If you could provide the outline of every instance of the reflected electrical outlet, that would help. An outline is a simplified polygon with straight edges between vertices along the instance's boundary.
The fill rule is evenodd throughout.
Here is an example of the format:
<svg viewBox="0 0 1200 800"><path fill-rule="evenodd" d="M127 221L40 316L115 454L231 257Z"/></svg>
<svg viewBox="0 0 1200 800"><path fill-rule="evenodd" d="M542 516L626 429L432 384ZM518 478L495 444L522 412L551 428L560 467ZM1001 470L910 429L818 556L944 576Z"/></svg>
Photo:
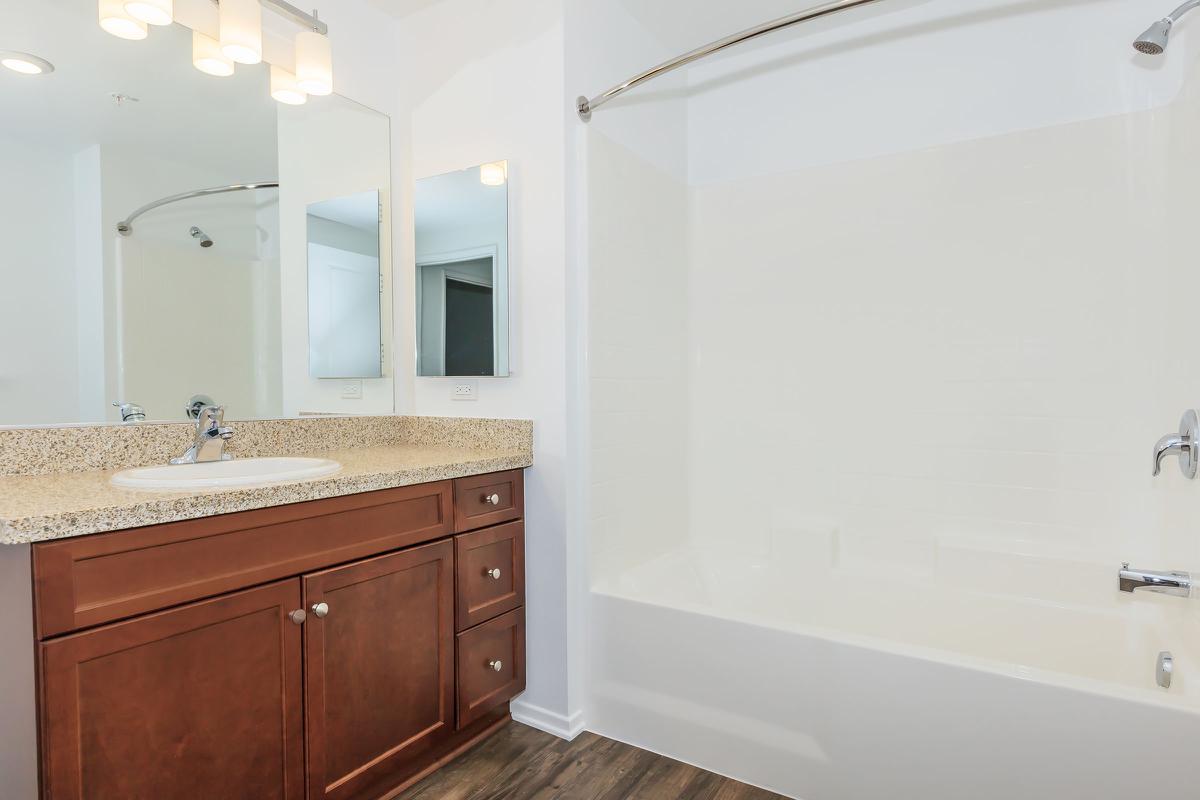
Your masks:
<svg viewBox="0 0 1200 800"><path fill-rule="evenodd" d="M462 380L453 382L451 392L451 399L458 401L472 401L477 400L478 382L474 380Z"/></svg>

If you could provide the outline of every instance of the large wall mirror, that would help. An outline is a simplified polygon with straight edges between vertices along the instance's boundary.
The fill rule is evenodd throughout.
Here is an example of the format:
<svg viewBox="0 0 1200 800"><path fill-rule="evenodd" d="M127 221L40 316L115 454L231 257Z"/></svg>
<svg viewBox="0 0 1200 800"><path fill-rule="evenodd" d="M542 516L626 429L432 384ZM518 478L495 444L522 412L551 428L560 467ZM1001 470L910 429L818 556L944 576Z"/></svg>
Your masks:
<svg viewBox="0 0 1200 800"><path fill-rule="evenodd" d="M0 68L0 170L6 189L0 202L0 425L117 422L136 405L148 421L187 421L194 397L223 404L229 419L288 417L308 414L391 413L394 408L390 360L391 231L390 220L390 124L387 116L334 93L292 107L271 98L269 64L239 65L230 77L207 76L193 67L193 32L182 24L151 28L147 39L127 42L98 27L95 0L13 3L5 9L1 46L33 53L55 65L47 75L22 75ZM176 20L186 11L215 15L211 0L175 0Z"/></svg>
<svg viewBox="0 0 1200 800"><path fill-rule="evenodd" d="M509 372L509 341L508 162L499 161L417 181L415 196L415 224L418 376L507 376Z"/></svg>

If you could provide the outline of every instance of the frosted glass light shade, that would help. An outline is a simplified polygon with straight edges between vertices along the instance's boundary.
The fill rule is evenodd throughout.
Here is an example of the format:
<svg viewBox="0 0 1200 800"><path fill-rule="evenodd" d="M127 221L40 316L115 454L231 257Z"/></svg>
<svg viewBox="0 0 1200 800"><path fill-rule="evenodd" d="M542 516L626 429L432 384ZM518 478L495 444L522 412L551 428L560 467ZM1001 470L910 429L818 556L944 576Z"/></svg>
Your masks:
<svg viewBox="0 0 1200 800"><path fill-rule="evenodd" d="M303 31L297 35L295 42L296 75L299 87L309 94L318 95L330 95L333 90L331 46L328 37L313 31Z"/></svg>
<svg viewBox="0 0 1200 800"><path fill-rule="evenodd" d="M504 184L506 180L506 162L494 162L481 165L480 170L480 180L483 185L492 186L500 186Z"/></svg>
<svg viewBox="0 0 1200 800"><path fill-rule="evenodd" d="M100 27L107 32L120 38L132 40L138 40L145 39L148 34L148 27L145 22L136 19L127 13L124 8L123 0L98 0L98 15Z"/></svg>
<svg viewBox="0 0 1200 800"><path fill-rule="evenodd" d="M259 0L221 0L219 7L220 31L220 45L224 54L236 62L246 64L256 64L262 61L262 15Z"/></svg>
<svg viewBox="0 0 1200 800"><path fill-rule="evenodd" d="M194 66L200 71L213 76L224 77L233 75L235 70L235 62L223 52L218 41L198 31L193 31L192 40L192 56Z"/></svg>
<svg viewBox="0 0 1200 800"><path fill-rule="evenodd" d="M301 105L307 102L307 94L299 87L296 75L276 65L270 65L270 91L273 98L282 103L290 105Z"/></svg>
<svg viewBox="0 0 1200 800"><path fill-rule="evenodd" d="M173 20L173 0L130 0L124 4L125 11L136 19L151 25L164 26L172 24Z"/></svg>

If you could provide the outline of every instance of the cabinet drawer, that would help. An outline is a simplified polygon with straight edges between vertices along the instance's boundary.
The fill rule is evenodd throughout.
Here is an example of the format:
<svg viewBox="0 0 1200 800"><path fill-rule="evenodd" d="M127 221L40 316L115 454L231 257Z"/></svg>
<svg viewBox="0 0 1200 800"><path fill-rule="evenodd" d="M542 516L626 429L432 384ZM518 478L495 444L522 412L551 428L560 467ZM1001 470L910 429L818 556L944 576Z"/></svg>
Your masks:
<svg viewBox="0 0 1200 800"><path fill-rule="evenodd" d="M459 533L521 518L524 510L523 493L523 475L521 469L505 472L462 478L454 480L455 531Z"/></svg>
<svg viewBox="0 0 1200 800"><path fill-rule="evenodd" d="M475 627L457 636L457 724L460 729L483 716L492 709L510 700L525 689L525 633L524 608L519 608Z"/></svg>
<svg viewBox="0 0 1200 800"><path fill-rule="evenodd" d="M33 569L38 635L42 638L159 609L336 564L426 542L451 533L451 482L444 481L102 534L33 545Z"/></svg>
<svg viewBox="0 0 1200 800"><path fill-rule="evenodd" d="M518 521L461 535L455 537L457 587L456 628L461 631L521 606L524 602L524 546L523 523Z"/></svg>

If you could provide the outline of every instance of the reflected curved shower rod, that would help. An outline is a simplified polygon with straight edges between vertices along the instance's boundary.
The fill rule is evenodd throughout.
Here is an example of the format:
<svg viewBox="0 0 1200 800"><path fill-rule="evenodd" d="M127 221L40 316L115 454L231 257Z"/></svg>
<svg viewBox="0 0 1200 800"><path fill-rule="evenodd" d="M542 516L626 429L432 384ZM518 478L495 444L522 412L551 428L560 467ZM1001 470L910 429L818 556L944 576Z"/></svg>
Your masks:
<svg viewBox="0 0 1200 800"><path fill-rule="evenodd" d="M205 196L230 192L279 187L278 181L261 181L259 182L221 186L181 193L154 201L139 208L117 224L116 229L121 236L130 236L133 230L132 223L138 217L156 208L179 201Z"/></svg>
<svg viewBox="0 0 1200 800"><path fill-rule="evenodd" d="M718 40L647 70L623 82L592 98L581 96L576 100L576 110L583 122L588 122L594 110L627 91L641 84L703 58L733 46L795 25L859 7L873 4L882 0L836 0L771 21Z"/></svg>

